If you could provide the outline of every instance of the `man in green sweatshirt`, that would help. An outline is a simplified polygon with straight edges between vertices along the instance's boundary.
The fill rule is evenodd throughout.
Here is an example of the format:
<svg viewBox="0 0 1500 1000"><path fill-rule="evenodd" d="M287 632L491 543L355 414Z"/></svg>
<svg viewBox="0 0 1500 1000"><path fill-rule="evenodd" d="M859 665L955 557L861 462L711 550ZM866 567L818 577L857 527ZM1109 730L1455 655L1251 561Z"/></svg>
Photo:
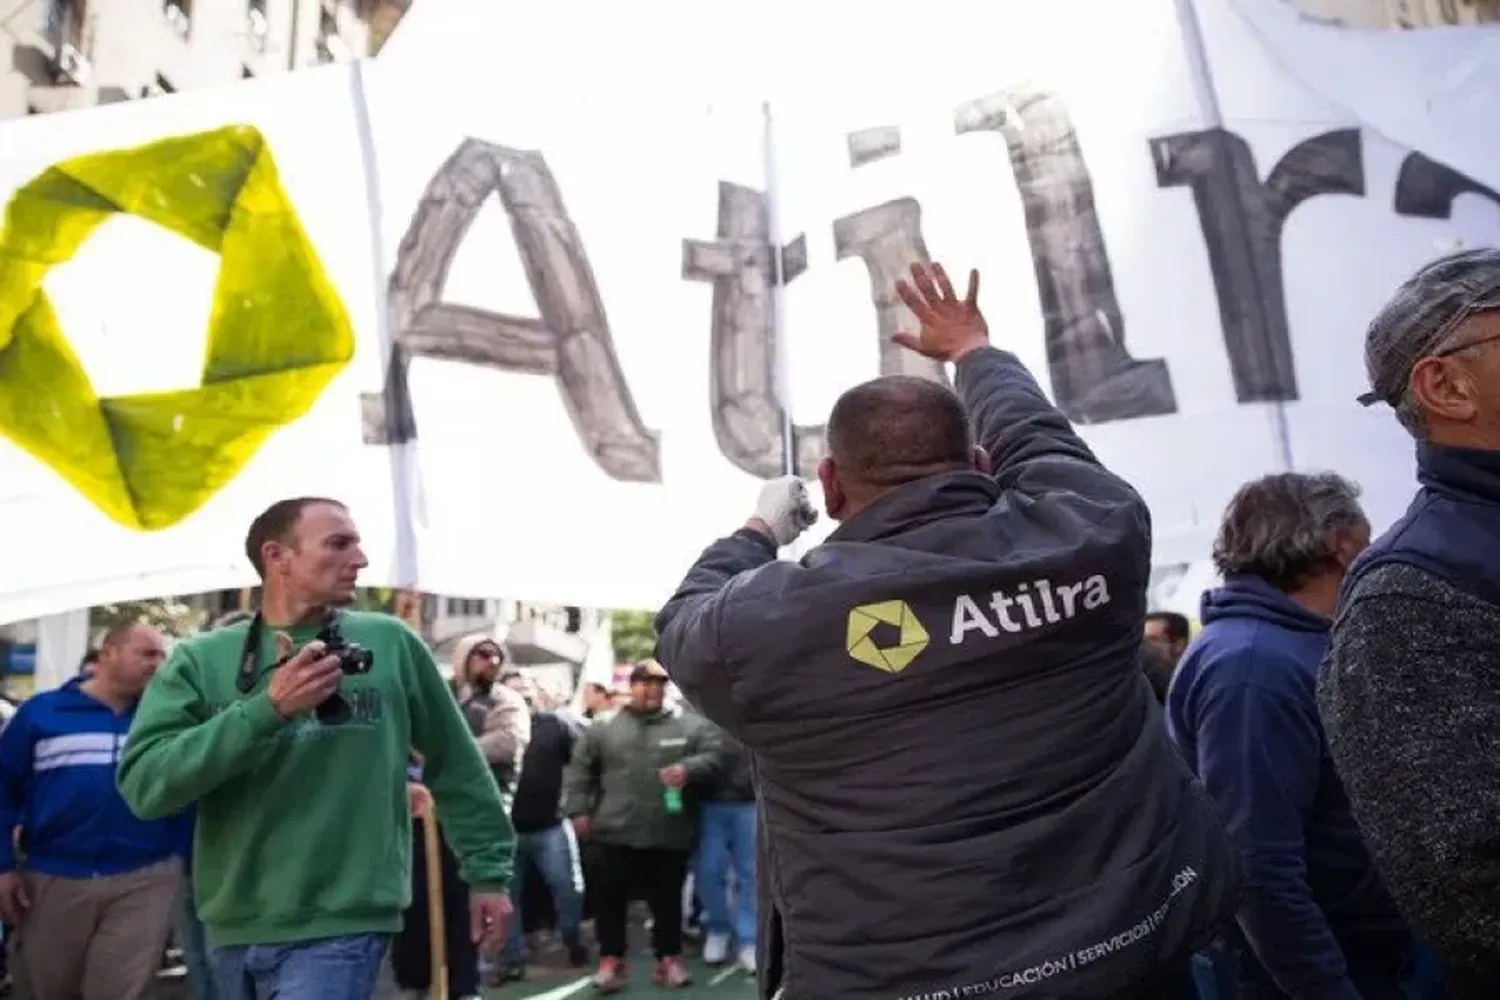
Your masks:
<svg viewBox="0 0 1500 1000"><path fill-rule="evenodd" d="M275 503L251 525L245 550L264 583L261 609L253 621L201 635L177 646L142 698L118 767L119 788L133 811L144 819L168 816L196 802L197 814L193 870L195 898L212 946L215 977L222 1000L369 1000L387 947L409 902L411 847L405 769L412 748L425 755L424 779L436 798L439 822L472 889L471 934L493 947L504 940L515 836L493 779L426 645L399 620L385 615L334 610L352 600L358 572L367 564L354 523L342 504L316 497ZM346 675L327 647L326 626L374 654L369 672ZM338 694L343 719L322 721L315 710Z"/></svg>

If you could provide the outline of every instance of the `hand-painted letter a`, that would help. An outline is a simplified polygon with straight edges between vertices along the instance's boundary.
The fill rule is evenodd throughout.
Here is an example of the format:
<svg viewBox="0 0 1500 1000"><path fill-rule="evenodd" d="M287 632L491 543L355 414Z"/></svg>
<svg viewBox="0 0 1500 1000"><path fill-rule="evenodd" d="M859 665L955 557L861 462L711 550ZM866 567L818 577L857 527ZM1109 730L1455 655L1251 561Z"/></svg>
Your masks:
<svg viewBox="0 0 1500 1000"><path fill-rule="evenodd" d="M417 436L406 377L412 357L444 358L507 370L555 377L579 437L601 469L618 480L655 482L661 475L658 436L643 424L616 357L604 307L577 228L568 216L557 185L542 155L467 139L433 176L410 222L388 284L388 313L395 344L384 393L364 398L366 443L400 444ZM519 254L541 317L504 315L440 300L449 269L470 224L491 192L497 195L509 218Z"/></svg>

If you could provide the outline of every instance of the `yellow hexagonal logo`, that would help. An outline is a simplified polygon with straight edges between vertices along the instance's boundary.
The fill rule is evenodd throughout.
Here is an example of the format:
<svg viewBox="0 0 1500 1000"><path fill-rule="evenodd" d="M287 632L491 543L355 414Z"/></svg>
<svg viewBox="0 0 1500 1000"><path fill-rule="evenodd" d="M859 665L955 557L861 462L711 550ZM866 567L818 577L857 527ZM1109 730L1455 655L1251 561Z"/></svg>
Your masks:
<svg viewBox="0 0 1500 1000"><path fill-rule="evenodd" d="M0 239L0 433L57 472L102 512L125 527L148 532L173 526L200 508L237 475L273 431L301 417L354 355L355 337L347 313L282 187L267 143L255 127L240 125L152 142L139 147L88 154L55 164L18 189L7 204ZM94 230L114 213L127 213L161 226L220 256L200 386L180 390L99 398L59 323L41 283L51 268L71 258Z"/></svg>
<svg viewBox="0 0 1500 1000"><path fill-rule="evenodd" d="M847 623L846 649L850 656L858 662L892 674L899 673L912 663L930 644L929 635L910 607L904 601L893 600L859 606L850 611ZM899 631L898 643L881 649L870 635L881 624L895 626Z"/></svg>

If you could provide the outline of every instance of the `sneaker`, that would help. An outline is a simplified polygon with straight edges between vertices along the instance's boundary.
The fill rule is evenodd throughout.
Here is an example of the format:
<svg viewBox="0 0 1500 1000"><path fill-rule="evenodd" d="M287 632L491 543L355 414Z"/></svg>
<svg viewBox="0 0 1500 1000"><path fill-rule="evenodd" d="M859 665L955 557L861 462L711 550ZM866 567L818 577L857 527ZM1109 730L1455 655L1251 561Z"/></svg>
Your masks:
<svg viewBox="0 0 1500 1000"><path fill-rule="evenodd" d="M503 967L500 974L501 981L507 983L523 982L527 975L527 965L523 962L506 962Z"/></svg>
<svg viewBox="0 0 1500 1000"><path fill-rule="evenodd" d="M691 975L678 957L667 957L658 960L657 964L652 977L652 981L656 986L672 989L683 988L691 983Z"/></svg>
<svg viewBox="0 0 1500 1000"><path fill-rule="evenodd" d="M598 969L593 977L592 982L595 989L601 993L615 993L624 989L627 984L627 969L622 959L611 957L603 957L600 962Z"/></svg>
<svg viewBox="0 0 1500 1000"><path fill-rule="evenodd" d="M752 975L756 974L757 970L756 953L754 946L747 946L739 949L737 957L737 964L740 970Z"/></svg>
<svg viewBox="0 0 1500 1000"><path fill-rule="evenodd" d="M705 940L702 955L703 960L707 965L716 966L723 964L727 960L729 952L729 940L728 935L717 933L710 933Z"/></svg>

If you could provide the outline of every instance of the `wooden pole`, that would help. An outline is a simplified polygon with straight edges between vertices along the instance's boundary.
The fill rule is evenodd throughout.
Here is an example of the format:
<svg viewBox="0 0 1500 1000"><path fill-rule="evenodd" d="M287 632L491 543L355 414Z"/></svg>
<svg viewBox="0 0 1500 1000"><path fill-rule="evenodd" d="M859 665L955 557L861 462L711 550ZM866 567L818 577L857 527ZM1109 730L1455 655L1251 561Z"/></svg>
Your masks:
<svg viewBox="0 0 1500 1000"><path fill-rule="evenodd" d="M426 858L428 915L430 942L431 970L431 984L429 996L434 1000L448 1000L449 992L445 918L439 832L434 808L428 807L422 823Z"/></svg>

